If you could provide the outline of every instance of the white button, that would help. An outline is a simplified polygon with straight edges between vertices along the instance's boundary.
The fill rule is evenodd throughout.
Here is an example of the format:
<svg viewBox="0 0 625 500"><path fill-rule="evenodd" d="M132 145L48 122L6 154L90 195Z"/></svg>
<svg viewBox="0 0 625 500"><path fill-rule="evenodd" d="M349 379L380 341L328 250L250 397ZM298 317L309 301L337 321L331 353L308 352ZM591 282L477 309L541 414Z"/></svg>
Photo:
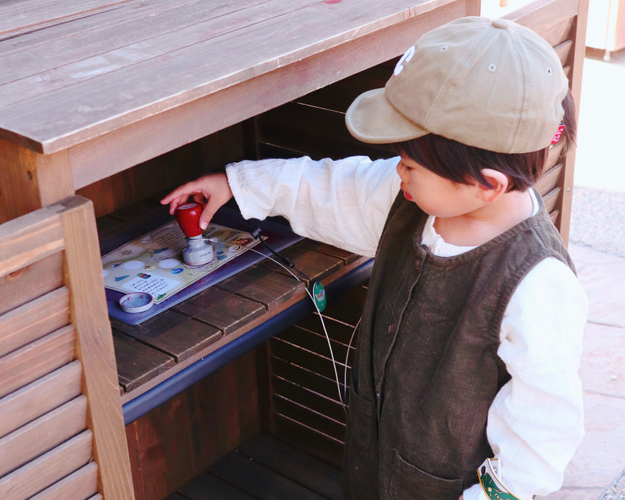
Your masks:
<svg viewBox="0 0 625 500"><path fill-rule="evenodd" d="M492 21L492 26L496 28L503 29L507 29L511 26L512 22L512 21L504 19L496 19Z"/></svg>

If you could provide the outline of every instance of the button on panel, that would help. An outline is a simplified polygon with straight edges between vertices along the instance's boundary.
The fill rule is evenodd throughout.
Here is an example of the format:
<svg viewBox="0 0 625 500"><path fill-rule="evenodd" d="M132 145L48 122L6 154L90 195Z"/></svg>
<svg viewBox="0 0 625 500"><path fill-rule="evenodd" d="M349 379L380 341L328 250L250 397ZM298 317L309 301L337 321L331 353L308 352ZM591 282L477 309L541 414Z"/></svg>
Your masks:
<svg viewBox="0 0 625 500"><path fill-rule="evenodd" d="M392 335L395 331L395 325L396 324L392 323L388 326L387 333L388 335Z"/></svg>

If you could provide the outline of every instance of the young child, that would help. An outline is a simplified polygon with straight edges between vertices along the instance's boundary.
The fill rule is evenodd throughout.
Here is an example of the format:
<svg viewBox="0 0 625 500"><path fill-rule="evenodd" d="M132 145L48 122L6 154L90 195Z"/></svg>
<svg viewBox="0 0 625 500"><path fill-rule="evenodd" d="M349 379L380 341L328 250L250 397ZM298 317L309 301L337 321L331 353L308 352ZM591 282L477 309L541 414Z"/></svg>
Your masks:
<svg viewBox="0 0 625 500"><path fill-rule="evenodd" d="M564 471L583 435L582 387L577 374L587 303L570 258L537 193L532 188L539 176L551 143L560 132L568 148L575 136L574 109L559 59L551 47L533 32L509 21L473 17L461 19L429 32L404 54L385 88L368 92L357 98L346 114L347 127L356 138L368 143L393 143L400 156L375 162L363 157L316 161L306 158L237 163L228 166L225 174L212 174L180 187L162 200L173 211L191 195L208 200L202 221L206 225L216 210L233 195L245 218L284 215L299 234L376 258L361 322L350 396L344 467L345 499L418 499L469 500L503 498L530 499L559 489ZM488 475L487 463L495 457L499 472Z"/></svg>

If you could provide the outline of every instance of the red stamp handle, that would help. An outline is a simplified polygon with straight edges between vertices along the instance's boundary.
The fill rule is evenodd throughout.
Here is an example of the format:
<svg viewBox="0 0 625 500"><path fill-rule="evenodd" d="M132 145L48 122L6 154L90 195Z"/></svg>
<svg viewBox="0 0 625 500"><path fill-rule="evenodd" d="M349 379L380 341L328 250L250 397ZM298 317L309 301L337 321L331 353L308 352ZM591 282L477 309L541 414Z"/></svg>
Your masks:
<svg viewBox="0 0 625 500"><path fill-rule="evenodd" d="M199 225L199 220L204 207L200 204L195 202L184 204L177 208L175 215L176 219L182 230L187 237L193 237L201 235L203 232Z"/></svg>

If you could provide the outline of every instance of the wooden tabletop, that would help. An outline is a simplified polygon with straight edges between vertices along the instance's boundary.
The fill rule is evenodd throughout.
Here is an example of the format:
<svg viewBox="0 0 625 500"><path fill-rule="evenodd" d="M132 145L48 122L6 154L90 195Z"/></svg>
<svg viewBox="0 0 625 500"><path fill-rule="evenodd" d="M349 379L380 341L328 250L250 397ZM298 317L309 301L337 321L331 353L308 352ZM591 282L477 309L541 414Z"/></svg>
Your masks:
<svg viewBox="0 0 625 500"><path fill-rule="evenodd" d="M238 111L238 100L233 93L224 109L213 106L203 110L204 121L165 147L172 149L200 134L204 135L236 122L379 63L378 58L400 55L421 34L416 32L398 43L396 35L391 53L379 54L352 44L437 10L446 9L449 19L464 15L471 1L461 0L277 0L77 0L23 0L0 3L0 137L40 153L49 154L71 148L189 104L197 105L202 99L284 68L299 69L295 79L267 82L271 96L256 96L254 106ZM303 62L317 55L350 44L350 52L343 55L340 69L326 63L302 67ZM101 166L97 172L74 174L77 188L116 172ZM175 122L184 127L191 118L179 114ZM76 164L89 163L77 153L72 159ZM211 109L221 116L211 116ZM146 159L133 157L132 162Z"/></svg>

